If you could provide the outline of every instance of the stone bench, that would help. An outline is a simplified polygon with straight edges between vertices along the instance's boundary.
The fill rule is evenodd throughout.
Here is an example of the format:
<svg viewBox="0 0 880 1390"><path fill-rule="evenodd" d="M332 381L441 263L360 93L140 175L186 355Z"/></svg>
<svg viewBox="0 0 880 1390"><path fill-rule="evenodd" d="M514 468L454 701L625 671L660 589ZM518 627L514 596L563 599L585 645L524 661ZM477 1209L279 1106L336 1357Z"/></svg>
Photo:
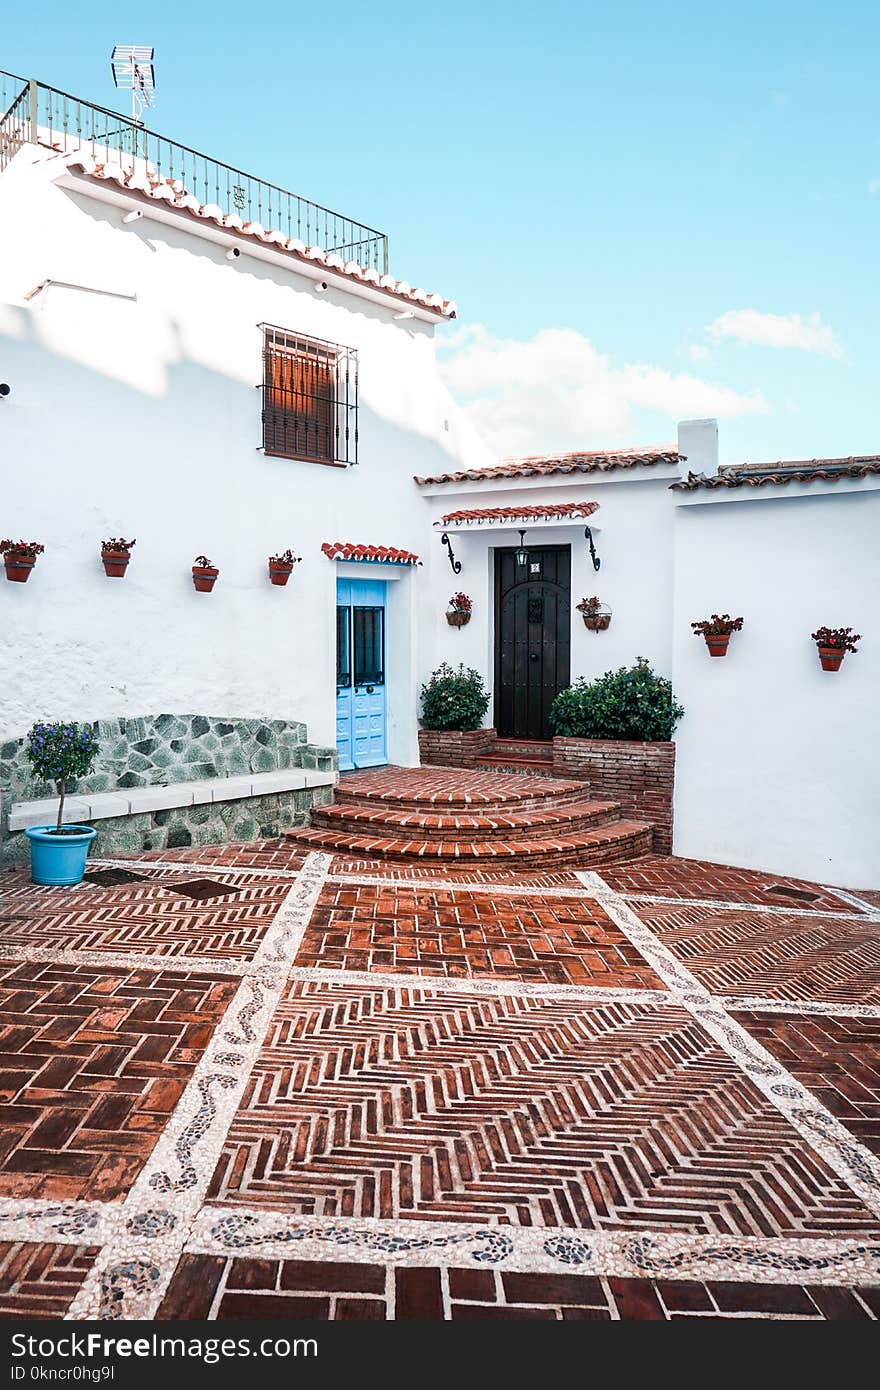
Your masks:
<svg viewBox="0 0 880 1390"><path fill-rule="evenodd" d="M155 811L212 803L224 803L247 798L311 788L336 786L338 773L291 769L229 778L207 779L195 782L150 786L111 793L98 793L66 796L62 823L85 823ZM52 824L57 820L58 797L14 803L9 810L7 825L10 832L20 831L34 826Z"/></svg>
<svg viewBox="0 0 880 1390"><path fill-rule="evenodd" d="M72 786L65 801L63 822L92 824L98 832L93 848L95 854L174 848L236 840L273 839L287 829L307 824L312 807L332 802L338 764L337 750L308 744L305 725L286 721L166 714L102 720L92 724L99 742L99 755L93 772ZM35 784L26 759L24 738L0 739L0 863L19 863L29 855L25 828L55 823L59 801L47 784Z"/></svg>

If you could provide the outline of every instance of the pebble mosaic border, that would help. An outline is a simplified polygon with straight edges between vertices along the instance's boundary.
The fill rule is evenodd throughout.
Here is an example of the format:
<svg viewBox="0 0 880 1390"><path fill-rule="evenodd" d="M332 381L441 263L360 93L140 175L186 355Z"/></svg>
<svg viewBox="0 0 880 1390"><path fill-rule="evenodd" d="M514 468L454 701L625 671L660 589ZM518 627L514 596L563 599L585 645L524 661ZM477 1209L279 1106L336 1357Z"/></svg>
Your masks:
<svg viewBox="0 0 880 1390"><path fill-rule="evenodd" d="M622 990L470 979L426 979L419 976L295 967L296 954L325 881L388 886L388 878L330 873L331 856L312 852L299 871L155 860L138 863L138 872L208 873L225 881L269 877L292 883L253 960L187 960L187 966L243 979L149 1161L126 1199L118 1204L0 1198L0 1234L10 1239L64 1243L81 1236L103 1250L66 1316L113 1319L154 1316L182 1252L314 1259L428 1266L475 1266L525 1272L575 1271L606 1276L786 1283L801 1277L812 1283L844 1286L880 1282L880 1240L695 1236L670 1232L586 1232L548 1228L489 1227L463 1223L355 1219L286 1217L279 1212L202 1205L208 1181L260 1048L264 1031L288 978L435 991L497 995L524 994L602 1002L617 1000L683 1006L872 1211L880 1215L880 1163L730 1016L728 1009L864 1017L880 1016L877 1007L711 996L638 917L629 902L686 901L616 893L596 872L578 871L582 889L422 879L392 881L404 888L512 896L586 897L594 900L622 930L664 982L665 991ZM175 963L165 957L6 949L2 957L166 969ZM804 912L803 908L759 907L768 914L880 920L880 912L847 895L858 913ZM94 863L132 867L132 860L95 859ZM718 909L756 906L707 901Z"/></svg>
<svg viewBox="0 0 880 1390"><path fill-rule="evenodd" d="M69 1318L152 1318L157 1310L204 1195L223 1142L259 1052L263 1034L277 1004L286 979L286 967L296 953L326 877L330 856L310 853L272 923L148 1161L122 1205L125 1229L106 1245L69 1309Z"/></svg>
<svg viewBox="0 0 880 1390"><path fill-rule="evenodd" d="M861 1144L801 1085L726 1011L718 998L710 994L657 936L639 920L632 908L594 871L577 871L577 876L662 979L676 999L712 1037L873 1213L880 1217L880 1160Z"/></svg>

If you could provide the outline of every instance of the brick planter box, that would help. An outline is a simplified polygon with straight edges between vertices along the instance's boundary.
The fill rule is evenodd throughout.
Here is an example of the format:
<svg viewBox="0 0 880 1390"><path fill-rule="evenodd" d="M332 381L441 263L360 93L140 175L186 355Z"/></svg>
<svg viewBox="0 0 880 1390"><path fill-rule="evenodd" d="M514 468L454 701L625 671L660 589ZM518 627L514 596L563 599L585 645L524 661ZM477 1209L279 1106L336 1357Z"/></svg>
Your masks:
<svg viewBox="0 0 880 1390"><path fill-rule="evenodd" d="M423 766L433 766L466 768L473 767L477 757L489 751L497 736L493 727L469 731L419 730L420 761Z"/></svg>
<svg viewBox="0 0 880 1390"><path fill-rule="evenodd" d="M648 822L654 826L654 852L665 854L672 853L675 742L637 742L559 737L553 738L553 772L558 776L588 782L592 797L619 802L624 817Z"/></svg>

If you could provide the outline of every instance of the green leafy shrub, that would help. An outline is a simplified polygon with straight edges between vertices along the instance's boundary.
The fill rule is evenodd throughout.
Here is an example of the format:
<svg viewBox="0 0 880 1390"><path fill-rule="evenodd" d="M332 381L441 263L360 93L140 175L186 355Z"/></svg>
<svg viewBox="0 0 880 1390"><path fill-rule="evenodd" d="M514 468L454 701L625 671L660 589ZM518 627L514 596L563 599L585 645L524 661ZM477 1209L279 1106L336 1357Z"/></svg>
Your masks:
<svg viewBox="0 0 880 1390"><path fill-rule="evenodd" d="M489 695L485 688L482 678L476 670L460 664L457 670L444 663L433 672L421 691L422 706L421 721L424 729L467 731L480 728L489 705Z"/></svg>
<svg viewBox="0 0 880 1390"><path fill-rule="evenodd" d="M674 700L671 682L655 674L645 658L639 658L634 666L607 673L592 682L582 679L557 695L550 710L550 723L557 735L586 738L641 741L667 741L671 739L675 725L684 713L683 707Z"/></svg>

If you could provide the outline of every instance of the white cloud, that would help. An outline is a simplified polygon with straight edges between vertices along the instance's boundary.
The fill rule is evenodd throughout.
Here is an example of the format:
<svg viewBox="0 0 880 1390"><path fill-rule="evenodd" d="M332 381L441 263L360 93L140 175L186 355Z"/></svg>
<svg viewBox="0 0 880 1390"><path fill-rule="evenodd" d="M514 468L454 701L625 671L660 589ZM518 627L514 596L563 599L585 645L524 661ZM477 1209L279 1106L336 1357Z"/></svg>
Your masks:
<svg viewBox="0 0 880 1390"><path fill-rule="evenodd" d="M699 362L707 360L711 357L711 348L702 344L692 344L687 349L687 356L694 362Z"/></svg>
<svg viewBox="0 0 880 1390"><path fill-rule="evenodd" d="M743 343L783 349L794 349L835 358L844 357L844 351L832 328L823 322L818 313L782 315L762 312L753 309L727 310L706 327L707 334L716 341L726 338L733 338Z"/></svg>
<svg viewBox="0 0 880 1390"><path fill-rule="evenodd" d="M685 417L732 417L766 412L767 406L761 393L741 394L726 386L643 363L616 366L583 335L572 329L542 329L529 341L495 338L483 324L462 329L442 347L441 368L448 385L486 441L502 455L629 444L640 411L654 412L665 419L650 426L666 443L673 439L675 422Z"/></svg>

